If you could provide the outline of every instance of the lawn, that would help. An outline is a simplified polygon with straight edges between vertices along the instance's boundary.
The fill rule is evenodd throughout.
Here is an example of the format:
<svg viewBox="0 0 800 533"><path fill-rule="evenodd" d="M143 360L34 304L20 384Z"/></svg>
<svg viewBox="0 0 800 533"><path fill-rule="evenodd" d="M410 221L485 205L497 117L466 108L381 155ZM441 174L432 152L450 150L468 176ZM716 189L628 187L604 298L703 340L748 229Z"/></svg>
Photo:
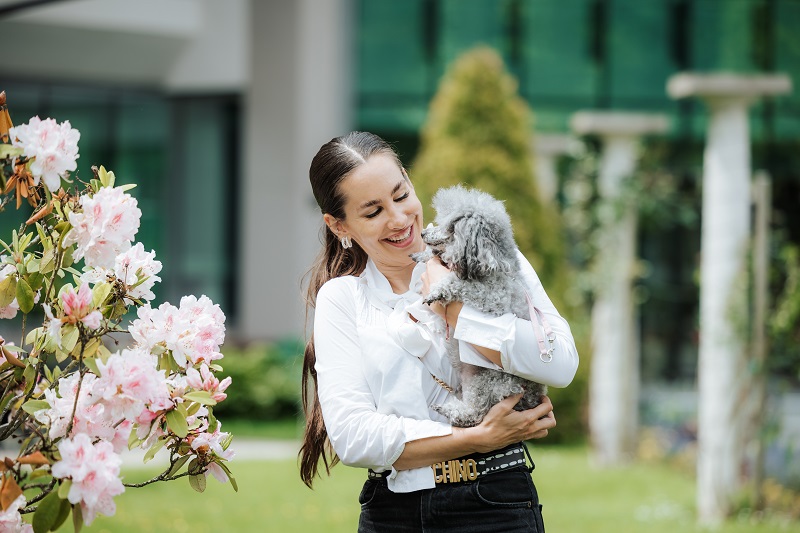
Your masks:
<svg viewBox="0 0 800 533"><path fill-rule="evenodd" d="M298 480L296 464L293 460L231 463L239 485L239 494L210 478L206 494L196 494L185 480L158 484L142 489L132 489L117 498L117 515L112 518L99 517L87 531L91 533L166 532L216 533L233 532L318 532L331 533L355 531L358 514L357 496L364 478L363 471L339 465L333 471L333 476L320 481L312 492ZM544 447L531 450L538 465L533 475L542 499L547 529L551 532L609 533L630 532L666 533L703 531L693 525L694 484L691 476L662 465L643 464L610 471L594 471L588 464L585 448ZM717 531L722 533L800 531L800 526L773 517L757 525L744 517L733 521ZM142 480L147 472L132 470L126 473L126 481ZM71 526L64 526L63 531L71 531Z"/></svg>

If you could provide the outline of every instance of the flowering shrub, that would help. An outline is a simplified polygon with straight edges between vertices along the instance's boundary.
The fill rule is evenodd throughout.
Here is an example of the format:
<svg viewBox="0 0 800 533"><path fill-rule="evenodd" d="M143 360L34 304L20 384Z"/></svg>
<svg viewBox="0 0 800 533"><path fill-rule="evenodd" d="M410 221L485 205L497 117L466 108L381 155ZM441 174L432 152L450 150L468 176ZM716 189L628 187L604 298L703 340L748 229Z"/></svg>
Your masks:
<svg viewBox="0 0 800 533"><path fill-rule="evenodd" d="M76 530L99 514L114 515L114 498L128 488L187 476L195 490L203 491L208 474L237 488L226 462L232 457L231 438L213 414L214 405L225 400L230 378L217 379L225 330L225 314L208 297L185 296L177 307L167 303L151 307L162 264L135 239L141 216L136 200L127 192L133 185L115 186L115 175L100 167L88 183L70 179L69 172L75 170L80 133L68 124L35 117L27 124L10 128L7 143L1 144L3 209L15 194L18 208L24 198L34 208L34 215L7 241L0 241L0 318L13 318L21 313L22 334L19 347L0 338L0 442L13 438L21 442L18 456L0 463L0 531L56 531L71 514ZM145 462L163 449L169 453L169 465L158 476L139 484L124 484L120 475L121 451L138 447L145 450ZM135 308L138 316L129 325L124 317ZM43 323L29 330L30 320L41 315ZM21 517L33 512L31 523Z"/></svg>

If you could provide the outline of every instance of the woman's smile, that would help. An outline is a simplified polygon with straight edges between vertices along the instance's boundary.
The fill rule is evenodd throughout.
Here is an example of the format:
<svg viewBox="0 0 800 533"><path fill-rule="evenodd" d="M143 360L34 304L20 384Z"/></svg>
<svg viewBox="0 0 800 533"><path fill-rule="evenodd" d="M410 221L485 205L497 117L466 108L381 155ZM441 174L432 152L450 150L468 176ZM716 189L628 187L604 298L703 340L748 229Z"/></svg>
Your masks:
<svg viewBox="0 0 800 533"><path fill-rule="evenodd" d="M414 240L414 224L409 226L402 232L386 238L384 241L395 247L400 248L405 248L413 244Z"/></svg>

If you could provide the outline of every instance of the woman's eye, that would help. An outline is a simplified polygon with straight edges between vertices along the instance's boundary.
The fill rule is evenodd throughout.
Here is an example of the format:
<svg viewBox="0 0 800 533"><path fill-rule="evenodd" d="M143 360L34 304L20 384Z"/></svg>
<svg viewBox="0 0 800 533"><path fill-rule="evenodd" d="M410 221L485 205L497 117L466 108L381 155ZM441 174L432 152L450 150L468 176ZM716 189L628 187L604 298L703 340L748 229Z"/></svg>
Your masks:
<svg viewBox="0 0 800 533"><path fill-rule="evenodd" d="M395 199L396 202L399 202L404 200L409 197L409 192L406 192L406 193L399 197L400 198Z"/></svg>
<svg viewBox="0 0 800 533"><path fill-rule="evenodd" d="M366 218L373 218L375 217L380 213L381 209L382 208L378 208L373 212L365 215Z"/></svg>

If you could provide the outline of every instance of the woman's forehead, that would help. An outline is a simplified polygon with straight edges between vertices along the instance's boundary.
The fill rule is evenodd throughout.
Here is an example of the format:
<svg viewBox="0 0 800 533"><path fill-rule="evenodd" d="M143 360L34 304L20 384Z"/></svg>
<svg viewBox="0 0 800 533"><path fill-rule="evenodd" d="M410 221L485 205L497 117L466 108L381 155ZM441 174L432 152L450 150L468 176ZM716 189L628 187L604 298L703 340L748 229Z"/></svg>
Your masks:
<svg viewBox="0 0 800 533"><path fill-rule="evenodd" d="M365 204L380 201L396 193L405 184L405 177L392 155L382 154L375 154L364 163L359 166L340 183L341 191L348 203L357 208L370 206Z"/></svg>

